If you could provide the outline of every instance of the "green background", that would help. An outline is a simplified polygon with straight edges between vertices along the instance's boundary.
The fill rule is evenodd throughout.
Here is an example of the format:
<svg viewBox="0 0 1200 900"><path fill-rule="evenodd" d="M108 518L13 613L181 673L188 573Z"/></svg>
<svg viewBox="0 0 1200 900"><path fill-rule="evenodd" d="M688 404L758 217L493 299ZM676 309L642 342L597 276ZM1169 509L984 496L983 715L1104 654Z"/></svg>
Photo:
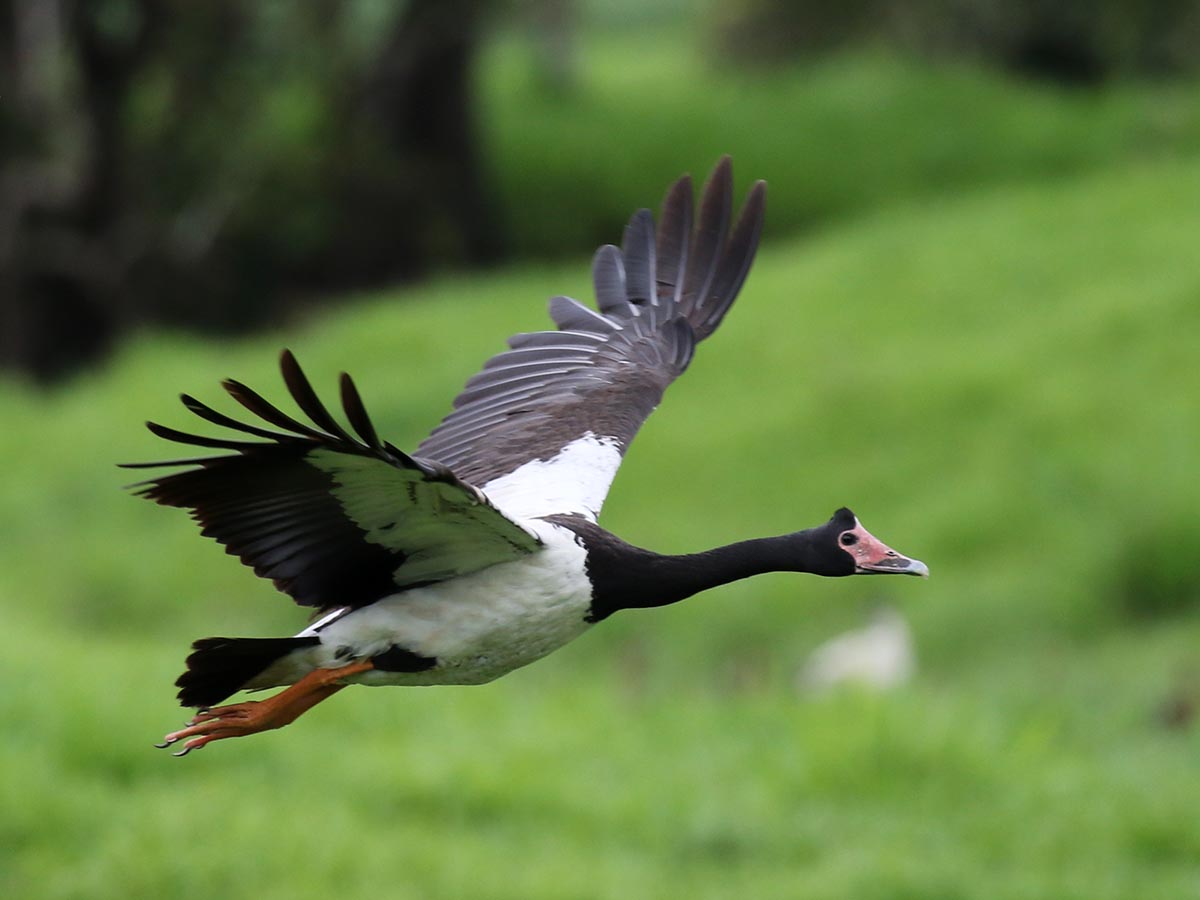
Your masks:
<svg viewBox="0 0 1200 900"><path fill-rule="evenodd" d="M521 41L498 41L479 71L494 171L506 194L514 246L537 232L558 234L575 261L514 267L365 296L280 332L238 341L140 333L107 368L46 392L11 379L0 384L0 583L5 649L0 656L0 893L13 897L909 898L1178 898L1200 895L1200 739L1187 723L1200 694L1200 522L1197 518L1200 379L1200 92L1190 83L1121 83L1095 93L1057 91L954 66L928 66L868 51L756 75L722 75L681 40L592 40L584 47L583 92L569 103L531 90ZM131 499L113 462L170 455L140 423L189 424L177 391L223 406L217 380L231 375L283 403L275 354L291 346L325 396L342 368L353 372L382 434L410 448L438 421L466 377L513 332L545 327L544 299L557 292L590 299L587 261L599 208L654 205L679 171L705 172L721 152L733 153L740 194L754 177L770 180L767 238L740 302L636 441L601 522L633 543L674 552L817 524L846 504L885 542L930 564L932 579L823 579L775 574L719 589L673 608L621 614L550 658L486 687L346 691L286 730L217 745L179 761L149 746L185 719L170 688L191 639L211 634L282 635L301 628L304 614L209 542L180 513ZM803 696L793 684L808 651L883 601L899 608L914 628L919 674L899 691Z"/></svg>

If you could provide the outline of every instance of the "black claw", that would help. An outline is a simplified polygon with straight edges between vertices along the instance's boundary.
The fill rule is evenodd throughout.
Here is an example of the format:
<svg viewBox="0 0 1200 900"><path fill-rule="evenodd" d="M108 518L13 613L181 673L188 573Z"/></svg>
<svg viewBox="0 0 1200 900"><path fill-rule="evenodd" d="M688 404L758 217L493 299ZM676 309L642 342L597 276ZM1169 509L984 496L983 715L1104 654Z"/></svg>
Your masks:
<svg viewBox="0 0 1200 900"><path fill-rule="evenodd" d="M183 750L173 753L172 756L177 757L183 757L189 754L193 748L184 746L186 747Z"/></svg>
<svg viewBox="0 0 1200 900"><path fill-rule="evenodd" d="M210 711L212 707L205 706L197 708L197 713L206 713Z"/></svg>
<svg viewBox="0 0 1200 900"><path fill-rule="evenodd" d="M158 749L165 749L170 746L178 740L177 738L173 739L166 739L161 743L157 743L152 746Z"/></svg>

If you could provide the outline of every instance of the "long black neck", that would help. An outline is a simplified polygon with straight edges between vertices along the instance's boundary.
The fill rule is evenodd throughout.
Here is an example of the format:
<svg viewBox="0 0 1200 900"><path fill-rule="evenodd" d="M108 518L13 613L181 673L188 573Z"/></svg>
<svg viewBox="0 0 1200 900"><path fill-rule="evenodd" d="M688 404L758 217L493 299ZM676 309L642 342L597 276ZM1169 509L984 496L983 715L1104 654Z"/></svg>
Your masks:
<svg viewBox="0 0 1200 900"><path fill-rule="evenodd" d="M693 554L664 555L633 546L590 523L571 517L552 517L552 521L569 527L577 533L587 552L588 574L593 586L593 598L589 621L599 621L620 609L656 607L674 603L711 588L763 573L785 571L832 575L850 574L854 567L847 554L848 571L832 568L826 555L823 528L815 528L786 535L748 540Z"/></svg>
<svg viewBox="0 0 1200 900"><path fill-rule="evenodd" d="M708 589L756 575L781 571L810 572L817 564L807 551L813 546L806 532L747 540L692 554L668 555L648 553L640 574L657 583L653 585L660 593L659 599L638 606L658 606L676 602Z"/></svg>

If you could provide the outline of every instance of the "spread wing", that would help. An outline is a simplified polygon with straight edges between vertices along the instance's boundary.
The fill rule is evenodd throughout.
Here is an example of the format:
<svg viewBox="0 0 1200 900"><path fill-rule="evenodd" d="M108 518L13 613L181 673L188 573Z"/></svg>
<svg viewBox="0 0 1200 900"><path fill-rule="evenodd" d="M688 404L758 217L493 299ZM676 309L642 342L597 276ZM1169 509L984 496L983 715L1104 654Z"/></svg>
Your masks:
<svg viewBox="0 0 1200 900"><path fill-rule="evenodd" d="M226 380L225 389L250 412L282 432L236 421L184 394L184 406L203 419L257 440L203 437L148 423L152 433L175 442L228 451L232 454L162 462L127 464L130 468L185 466L189 468L138 483L138 493L163 505L187 508L209 535L300 604L325 609L363 606L402 589L436 582L529 554L540 546L539 539L499 512L486 497L443 465L411 457L378 438L351 379L341 375L342 404L355 436L343 429L321 403L291 353L284 350L280 366L291 395L316 428L295 420L240 383Z"/></svg>
<svg viewBox="0 0 1200 900"><path fill-rule="evenodd" d="M510 349L491 358L454 401L453 410L417 449L417 456L438 460L483 489L496 505L515 515L533 516L573 512L595 519L623 455L643 422L659 403L667 386L687 368L696 344L715 331L742 287L756 250L764 217L765 183L755 183L732 229L732 172L728 157L720 160L703 189L698 222L693 229L692 185L687 175L675 183L666 196L657 232L649 210L637 212L626 227L622 247L600 247L592 265L598 312L562 295L550 300L549 312L559 330L516 335L508 341Z"/></svg>

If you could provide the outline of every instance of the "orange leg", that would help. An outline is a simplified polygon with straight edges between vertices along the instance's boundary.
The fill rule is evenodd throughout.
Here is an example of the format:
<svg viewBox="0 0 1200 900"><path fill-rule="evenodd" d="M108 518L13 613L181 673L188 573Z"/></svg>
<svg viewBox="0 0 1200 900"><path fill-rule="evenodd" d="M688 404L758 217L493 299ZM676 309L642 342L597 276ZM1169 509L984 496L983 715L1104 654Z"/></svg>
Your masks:
<svg viewBox="0 0 1200 900"><path fill-rule="evenodd" d="M182 756L215 740L242 736L283 727L317 704L344 688L339 679L373 669L371 660L362 660L335 669L317 668L283 691L262 701L248 701L199 711L187 724L185 728L165 735L163 743L155 746L166 748L183 739L188 739L183 749L173 755Z"/></svg>

